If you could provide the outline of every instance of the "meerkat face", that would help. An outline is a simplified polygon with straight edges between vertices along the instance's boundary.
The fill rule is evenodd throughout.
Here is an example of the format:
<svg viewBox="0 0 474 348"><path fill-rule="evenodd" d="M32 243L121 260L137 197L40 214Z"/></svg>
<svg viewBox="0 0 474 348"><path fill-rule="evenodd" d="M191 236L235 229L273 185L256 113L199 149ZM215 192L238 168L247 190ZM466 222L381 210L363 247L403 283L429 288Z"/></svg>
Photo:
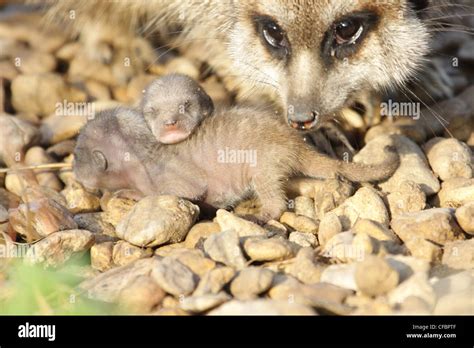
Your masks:
<svg viewBox="0 0 474 348"><path fill-rule="evenodd" d="M153 134L160 143L167 144L173 144L178 143L188 138L199 125L204 118L210 116L214 110L214 106L212 100L198 84L190 78L183 75L172 75L159 79L153 82L148 88L143 99L142 106L143 115Z"/></svg>
<svg viewBox="0 0 474 348"><path fill-rule="evenodd" d="M429 33L416 14L428 5L429 0L263 0L256 2L243 2L239 6L228 46L233 62L233 67L247 83L253 84L252 93L264 88L266 94L271 93L281 102L285 119L294 129L309 130L316 128L327 119L331 118L357 91L368 88L381 89L403 84L421 63L423 55L428 52Z"/></svg>

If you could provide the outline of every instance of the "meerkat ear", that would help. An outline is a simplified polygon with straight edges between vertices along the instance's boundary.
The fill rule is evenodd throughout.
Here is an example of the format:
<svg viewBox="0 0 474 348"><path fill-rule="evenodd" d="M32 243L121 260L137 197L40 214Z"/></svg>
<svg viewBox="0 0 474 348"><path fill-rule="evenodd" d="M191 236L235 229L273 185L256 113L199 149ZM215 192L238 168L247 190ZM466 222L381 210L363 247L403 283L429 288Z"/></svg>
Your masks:
<svg viewBox="0 0 474 348"><path fill-rule="evenodd" d="M101 171L106 171L108 166L108 164L107 160L105 156L101 151L96 150L92 152L92 159L97 169L98 169Z"/></svg>
<svg viewBox="0 0 474 348"><path fill-rule="evenodd" d="M430 4L431 0L408 0L409 5L411 5L412 9L416 12L418 16L422 16L422 12L427 9Z"/></svg>

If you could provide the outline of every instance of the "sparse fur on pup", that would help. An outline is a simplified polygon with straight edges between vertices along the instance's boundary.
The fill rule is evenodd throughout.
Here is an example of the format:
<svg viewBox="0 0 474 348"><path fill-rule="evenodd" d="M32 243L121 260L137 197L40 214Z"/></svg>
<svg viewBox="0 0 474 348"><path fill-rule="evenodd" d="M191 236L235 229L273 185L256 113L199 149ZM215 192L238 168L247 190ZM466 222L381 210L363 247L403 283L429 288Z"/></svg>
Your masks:
<svg viewBox="0 0 474 348"><path fill-rule="evenodd" d="M284 190L286 181L292 176L297 175L325 178L342 175L350 180L359 182L384 180L389 177L399 166L399 155L390 149L388 158L383 164L371 166L340 161L315 152L302 138L298 132L288 127L267 110L254 107L235 107L230 109L217 110L212 116L203 118L201 125L188 137L176 145L163 145L158 142L140 113L126 109L122 109L101 113L82 130L76 147L74 169L78 181L89 187L115 190L128 188L140 191L143 195L156 194L173 195L208 204L217 208L227 208L250 196L257 196L263 208L258 218L264 221L278 217L287 208ZM167 86L172 90L179 89L178 81L186 87L190 83L185 79L175 79L173 84ZM197 104L205 104L209 97L204 92L198 94ZM188 96L175 96L171 101L172 105L183 103Z"/></svg>
<svg viewBox="0 0 474 348"><path fill-rule="evenodd" d="M141 108L144 117L149 125L151 130L158 142L165 144L175 144L189 137L195 129L199 126L203 119L210 116L214 110L214 103L201 87L191 78L187 76L178 74L172 74L160 78L153 81L146 89L141 102Z"/></svg>

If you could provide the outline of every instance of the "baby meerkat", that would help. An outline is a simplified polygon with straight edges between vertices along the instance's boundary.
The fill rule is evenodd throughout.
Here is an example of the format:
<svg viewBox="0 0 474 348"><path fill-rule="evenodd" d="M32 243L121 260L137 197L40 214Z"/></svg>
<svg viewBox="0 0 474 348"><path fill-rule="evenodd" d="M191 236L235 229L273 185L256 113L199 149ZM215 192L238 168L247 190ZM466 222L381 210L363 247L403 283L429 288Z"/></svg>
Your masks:
<svg viewBox="0 0 474 348"><path fill-rule="evenodd" d="M214 103L200 85L191 78L187 76L178 74L172 74L160 78L153 81L146 89L141 103L141 107L144 117L149 125L152 132L155 137L160 143L167 144L174 144L180 142L189 137L196 127L198 127L204 118L210 116L214 110Z"/></svg>
<svg viewBox="0 0 474 348"><path fill-rule="evenodd" d="M254 107L235 107L230 109L218 110L210 117L204 118L199 128L183 141L171 146L160 145L144 117L130 110L120 110L114 114L104 114L89 123L80 135L75 153L75 171L77 179L86 185L110 189L133 188L145 195L156 194L174 195L210 205L216 208L227 208L250 196L256 196L263 207L258 218L263 221L278 217L286 208L286 200L284 192L285 183L291 176L302 175L319 178L333 177L339 174L355 182L378 181L388 178L399 166L399 155L391 150L387 160L379 165L370 166L340 161L315 152L302 138L300 134L279 121L271 111ZM129 162L122 161L123 153L129 154ZM204 102L209 97L199 93ZM185 79L180 79L180 83L189 84ZM182 103L184 99L180 102L173 100L174 105Z"/></svg>

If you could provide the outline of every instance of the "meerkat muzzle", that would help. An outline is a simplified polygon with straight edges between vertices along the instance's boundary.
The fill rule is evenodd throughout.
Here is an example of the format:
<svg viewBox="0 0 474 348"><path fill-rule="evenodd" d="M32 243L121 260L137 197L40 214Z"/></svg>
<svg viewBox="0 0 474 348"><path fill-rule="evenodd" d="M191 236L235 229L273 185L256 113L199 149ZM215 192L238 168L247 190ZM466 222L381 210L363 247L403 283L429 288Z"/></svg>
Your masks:
<svg viewBox="0 0 474 348"><path fill-rule="evenodd" d="M316 112L310 112L312 113L304 114L296 114L288 115L288 123L292 128L303 131L308 130L310 130L316 127L319 123L319 114Z"/></svg>

